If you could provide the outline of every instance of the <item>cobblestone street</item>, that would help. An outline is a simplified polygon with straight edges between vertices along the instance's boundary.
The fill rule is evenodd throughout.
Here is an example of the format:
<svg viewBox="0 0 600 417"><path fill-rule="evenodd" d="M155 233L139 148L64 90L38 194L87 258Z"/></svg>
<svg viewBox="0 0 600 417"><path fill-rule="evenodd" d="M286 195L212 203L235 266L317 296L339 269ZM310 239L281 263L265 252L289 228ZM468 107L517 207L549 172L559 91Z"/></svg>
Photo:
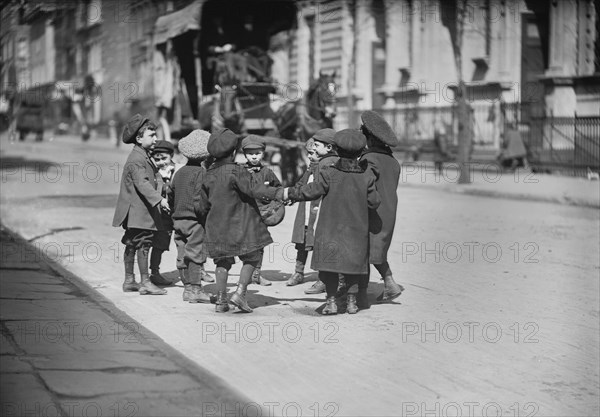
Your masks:
<svg viewBox="0 0 600 417"><path fill-rule="evenodd" d="M4 226L74 275L83 287L107 300L114 314L124 314L141 328L129 327L130 335L160 339L143 351L151 350L152 366L157 375L134 389L140 396L117 395L118 384L130 385L126 370L117 378L94 382L105 390L86 400L101 403L102 415L112 415L111 404L132 401L139 405L139 413L118 415L181 415L181 408L153 408L149 403L162 392L182 391L190 414L220 415L233 414L263 415L314 416L417 416L421 415L548 416L597 415L600 410L600 322L600 212L595 205L598 200L598 182L533 175L534 182L527 185L513 179L464 186L482 193L456 191L457 185L421 183L413 177L400 183L399 206L390 264L397 280L407 289L394 303L373 306L355 315L321 316L316 311L324 302L324 295L304 295L317 273L307 275L311 281L292 288L284 286L294 267L295 251L290 239L296 207L288 208L284 222L270 230L275 243L265 250L264 277L275 282L271 287L250 286L249 303L256 308L253 314L230 313L217 315L213 306L181 302L182 283L169 287L167 296L147 297L120 291L123 276L121 230L110 227L122 168L130 147L117 148L102 139L85 144L73 137L59 137L50 142L9 143L3 134L0 139L1 165L0 217ZM29 375L45 367L39 356L52 346L69 363L87 362L91 379L95 368L103 368L109 351L116 364L136 368L140 352L125 350L112 336L110 315L100 318L81 311L81 294L55 289L65 284L56 274L37 279L38 271L16 269L9 264L35 264L41 261L37 251L2 242L1 315L3 336L9 333L18 346L2 337L2 416L12 401L32 409L27 396L8 401L4 396L6 378L18 378L24 390L40 382ZM70 377L69 369L57 365L39 373L46 387L56 395L45 400L59 402L83 394L84 382ZM99 329L105 337L88 350L66 349L62 340L54 343L47 323L55 323L62 330L75 329ZM195 410L192 398L200 379L183 370L171 347L194 364L224 392L233 393L212 399L208 409L199 393ZM162 270L176 275L174 244L163 257ZM372 303L384 287L373 268L369 292ZM38 285L44 297L20 297L20 285ZM13 326L26 318L30 327L24 346L18 343L19 331ZM76 303L69 315L63 315L49 300ZM238 278L240 263L232 268L230 287ZM210 259L206 269L212 274L215 267ZM494 195L494 189L503 190L500 198ZM24 308L22 298L32 301Z"/></svg>

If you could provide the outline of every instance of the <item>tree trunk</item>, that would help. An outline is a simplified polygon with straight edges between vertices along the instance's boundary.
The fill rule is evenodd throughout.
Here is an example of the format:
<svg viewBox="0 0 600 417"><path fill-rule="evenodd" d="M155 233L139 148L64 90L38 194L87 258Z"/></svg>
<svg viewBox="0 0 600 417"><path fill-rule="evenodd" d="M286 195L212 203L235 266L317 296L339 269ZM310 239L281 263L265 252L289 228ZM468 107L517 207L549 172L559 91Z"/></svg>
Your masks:
<svg viewBox="0 0 600 417"><path fill-rule="evenodd" d="M460 174L458 182L461 184L467 184L471 183L469 164L471 153L472 135L473 131L472 128L471 107L467 101L467 93L466 86L463 80L460 78L457 94L458 137L458 151L457 160L460 170Z"/></svg>
<svg viewBox="0 0 600 417"><path fill-rule="evenodd" d="M349 66L347 80L347 100L348 128L355 128L355 120L354 116L355 110L354 95L353 95L355 75L356 42L357 42L356 30L357 26L356 20L357 14L356 10L357 4L356 0L353 0L348 3L349 10L351 17L350 22L353 39L353 43L351 55L348 60Z"/></svg>

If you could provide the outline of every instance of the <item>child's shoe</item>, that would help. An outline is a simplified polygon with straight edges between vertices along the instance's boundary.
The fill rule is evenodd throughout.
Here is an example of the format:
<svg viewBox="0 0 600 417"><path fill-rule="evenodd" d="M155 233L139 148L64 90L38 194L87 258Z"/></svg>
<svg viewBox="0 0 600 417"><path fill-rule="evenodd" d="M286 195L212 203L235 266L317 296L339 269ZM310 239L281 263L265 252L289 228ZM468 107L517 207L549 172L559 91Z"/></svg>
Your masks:
<svg viewBox="0 0 600 417"><path fill-rule="evenodd" d="M191 293L188 298L188 302L191 303L211 303L211 300L210 295L206 294L202 289L200 285L197 285L191 284Z"/></svg>
<svg viewBox="0 0 600 417"><path fill-rule="evenodd" d="M287 286L294 286L300 284L304 282L304 275L303 273L295 272L288 280L286 283Z"/></svg>
<svg viewBox="0 0 600 417"><path fill-rule="evenodd" d="M404 287L400 285L395 282L392 275L388 275L383 278L384 282L384 291L377 299L378 302L382 302L391 301L400 296L404 290Z"/></svg>
<svg viewBox="0 0 600 417"><path fill-rule="evenodd" d="M215 310L217 313L230 311L229 310L229 306L227 298L227 294L226 291L219 291L217 295L217 299L215 304Z"/></svg>
<svg viewBox="0 0 600 417"><path fill-rule="evenodd" d="M266 279L261 276L261 268L256 268L252 275L252 283L257 284L263 286L268 286L272 285L272 282Z"/></svg>
<svg viewBox="0 0 600 417"><path fill-rule="evenodd" d="M131 274L125 274L125 278L124 282L122 286L123 292L135 292L139 291L140 286L135 280L135 275Z"/></svg>
<svg viewBox="0 0 600 417"><path fill-rule="evenodd" d="M335 296L330 296L332 297L328 297L326 301L326 305L322 311L323 316L324 315L333 315L337 314L338 310Z"/></svg>
<svg viewBox="0 0 600 417"><path fill-rule="evenodd" d="M347 303L346 312L349 314L356 314L359 310L359 309L357 305L356 294L350 294L350 292L347 296Z"/></svg>
<svg viewBox="0 0 600 417"><path fill-rule="evenodd" d="M140 287L138 291L140 295L163 295L167 293L167 291L156 286L150 281L148 274L141 274L141 283Z"/></svg>
<svg viewBox="0 0 600 417"><path fill-rule="evenodd" d="M245 298L246 291L239 285L237 289L233 294L230 299L230 303L234 305L243 311L249 313L253 312L252 308L248 304Z"/></svg>
<svg viewBox="0 0 600 417"><path fill-rule="evenodd" d="M318 294L326 292L325 284L321 281L317 280L313 285L304 291L305 294Z"/></svg>
<svg viewBox="0 0 600 417"><path fill-rule="evenodd" d="M215 278L208 274L205 269L204 266L204 264L202 264L200 268L201 278L202 281L209 283L213 283L215 282Z"/></svg>

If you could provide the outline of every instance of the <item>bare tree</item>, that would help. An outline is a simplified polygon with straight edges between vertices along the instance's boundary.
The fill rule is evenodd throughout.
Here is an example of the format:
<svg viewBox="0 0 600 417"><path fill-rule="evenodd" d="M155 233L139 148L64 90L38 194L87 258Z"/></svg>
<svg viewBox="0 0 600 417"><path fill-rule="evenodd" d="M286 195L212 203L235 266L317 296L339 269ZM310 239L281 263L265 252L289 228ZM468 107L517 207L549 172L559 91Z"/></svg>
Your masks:
<svg viewBox="0 0 600 417"><path fill-rule="evenodd" d="M456 93L458 128L458 154L457 159L460 169L459 183L464 184L471 182L468 163L469 163L473 138L473 129L472 110L470 105L467 100L467 91L462 72L462 48L464 27L468 11L468 0L440 0L442 20L443 25L448 28L452 44L454 58L457 76L458 87Z"/></svg>

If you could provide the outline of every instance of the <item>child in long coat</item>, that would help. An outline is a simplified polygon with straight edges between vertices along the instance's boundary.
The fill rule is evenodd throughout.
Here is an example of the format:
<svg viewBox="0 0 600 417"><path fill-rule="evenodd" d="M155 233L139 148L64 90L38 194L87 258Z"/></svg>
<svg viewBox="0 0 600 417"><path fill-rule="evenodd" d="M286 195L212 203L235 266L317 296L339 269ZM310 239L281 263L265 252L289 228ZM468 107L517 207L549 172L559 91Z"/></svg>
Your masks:
<svg viewBox="0 0 600 417"><path fill-rule="evenodd" d="M237 136L227 128L215 132L211 135L208 144L208 151L215 159L212 165L208 168L201 188L203 204L206 214L206 246L210 257L214 259L216 266L216 275L217 295L216 312L224 312L229 310L227 298L227 285L228 273L237 255L243 263L237 288L231 297L230 302L245 312L253 312L245 298L246 290L255 269L261 259L261 250L273 241L261 217L255 198L261 198L282 200L283 189L254 183L251 175L244 167L234 163L233 158L237 143Z"/></svg>
<svg viewBox="0 0 600 417"><path fill-rule="evenodd" d="M244 166L252 175L254 182L275 187L281 187L281 183L272 170L262 164L262 160L266 146L264 142L259 136L251 134L244 138L241 145L241 148L247 160ZM269 286L273 284L270 281L261 276L262 260L265 252L261 250L261 259L252 276L252 282L264 286ZM256 202L260 209L262 205L267 205L260 200Z"/></svg>
<svg viewBox="0 0 600 417"><path fill-rule="evenodd" d="M297 255L295 269L294 273L286 283L287 286L294 286L304 282L304 270L309 251L312 251L314 244L314 229L320 204L320 200L314 200L308 203L310 211L307 217L305 201L300 203L297 211L292 234L292 243L296 243ZM295 186L299 186L306 185L311 175L313 181L319 178L319 172L334 165L339 159L336 151L334 142L335 130L330 128L326 128L318 131L311 137L314 156L319 162L313 162L307 171ZM304 291L307 294L317 294L325 292L325 285L318 279L313 285Z"/></svg>
<svg viewBox="0 0 600 417"><path fill-rule="evenodd" d="M362 123L361 130L367 138L367 149L361 157L361 161L367 162L370 169L376 177L376 186L382 198L380 206L370 214L369 220L370 226L370 251L369 262L375 266L384 281L384 292L378 297L378 301L389 301L399 297L405 288L395 282L387 259L388 251L392 241L395 224L398 201L397 192L401 167L393 155L391 148L397 145L398 141L393 131L387 122L378 113L371 111L366 111L361 114ZM362 305L367 303L366 290L360 292L359 300Z"/></svg>
<svg viewBox="0 0 600 417"><path fill-rule="evenodd" d="M346 129L335 133L334 142L338 149L339 159L331 169L321 170L317 179L311 183L300 187L284 189L284 198L292 201L313 200L322 198L315 236L315 244L311 267L319 272L319 278L326 285L327 299L323 314L337 314L336 295L338 288L339 274L344 274L348 289L347 312L351 314L358 312L359 308L356 303L356 295L359 281L368 275L369 263L369 234L368 211L378 207L381 200L375 186L375 178L372 172L366 169L366 164L359 164L357 159L366 144L366 139L362 133L352 129Z"/></svg>
<svg viewBox="0 0 600 417"><path fill-rule="evenodd" d="M168 200L161 195L163 184L155 166L151 161L149 153L156 142L156 127L148 119L136 114L129 120L122 133L122 139L125 144L135 144L125 164L121 180L120 191L113 219L112 225L116 227L122 227L126 230L121 241L125 246L124 256L125 278L123 285L123 292L138 291L141 295L148 294L159 295L166 294L166 290L157 287L149 280L148 265L148 255L155 231L163 230L161 219L161 211L169 211ZM141 280L141 284L136 283L134 273L134 266L136 253Z"/></svg>
<svg viewBox="0 0 600 417"><path fill-rule="evenodd" d="M173 220L177 250L177 266L181 280L184 285L183 300L192 303L210 303L210 296L202 291L201 282L206 273L204 267L207 257L204 245L205 235L205 218L203 214L201 195L201 188L205 172L203 161L208 157L207 144L210 133L203 130L197 129L179 141L178 147L182 155L187 158L187 164L179 169L175 174L171 186L170 203L173 210L172 216Z"/></svg>

